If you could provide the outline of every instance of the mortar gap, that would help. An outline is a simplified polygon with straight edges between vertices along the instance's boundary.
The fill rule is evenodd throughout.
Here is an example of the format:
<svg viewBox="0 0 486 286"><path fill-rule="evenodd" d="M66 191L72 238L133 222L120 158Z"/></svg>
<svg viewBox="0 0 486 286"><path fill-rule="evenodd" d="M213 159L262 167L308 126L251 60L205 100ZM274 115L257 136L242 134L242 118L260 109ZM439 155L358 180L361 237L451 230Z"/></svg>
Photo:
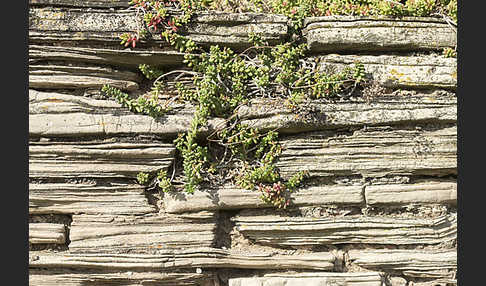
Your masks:
<svg viewBox="0 0 486 286"><path fill-rule="evenodd" d="M235 223L230 219L237 215L239 211L237 210L224 210L223 212L221 209L218 213L218 221L215 233L214 246L216 248L227 249L231 249L233 240L232 236L232 232L235 227Z"/></svg>

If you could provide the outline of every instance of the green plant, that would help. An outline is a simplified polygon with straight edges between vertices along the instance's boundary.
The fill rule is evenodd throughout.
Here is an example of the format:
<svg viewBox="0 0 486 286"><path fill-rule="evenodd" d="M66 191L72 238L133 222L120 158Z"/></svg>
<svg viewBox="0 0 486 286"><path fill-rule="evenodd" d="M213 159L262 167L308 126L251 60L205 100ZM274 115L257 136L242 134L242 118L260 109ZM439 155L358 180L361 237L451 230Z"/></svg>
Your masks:
<svg viewBox="0 0 486 286"><path fill-rule="evenodd" d="M169 192L173 190L172 180L167 177L167 171L163 170L159 170L158 172L149 172L151 173L144 172L140 172L138 173L136 178L138 183L142 185L144 185L150 188L159 188L157 189L163 192Z"/></svg>
<svg viewBox="0 0 486 286"><path fill-rule="evenodd" d="M200 146L196 141L197 131L199 125L198 118L191 122L191 129L186 135L180 134L175 141L176 147L180 152L183 159L183 172L185 176L185 181L184 190L189 193L193 193L198 185L203 181L202 171L204 167L209 160L207 147ZM194 116L198 117L198 113Z"/></svg>
<svg viewBox="0 0 486 286"><path fill-rule="evenodd" d="M434 10L436 6L436 0L407 0L405 6L407 10L409 15L416 16L426 16L431 14Z"/></svg>
<svg viewBox="0 0 486 286"><path fill-rule="evenodd" d="M290 205L290 201L289 194L286 190L286 187L279 181L271 185L267 185L259 184L257 189L260 193L260 199L264 202L280 209L281 208L285 209Z"/></svg>
<svg viewBox="0 0 486 286"><path fill-rule="evenodd" d="M158 78L160 76L164 74L164 71L157 69L146 64L140 64L139 67L139 69L146 78L150 80L154 80Z"/></svg>
<svg viewBox="0 0 486 286"><path fill-rule="evenodd" d="M169 192L173 190L173 186L171 181L167 176L167 172L164 170L160 170L157 175L156 177L157 183L158 181L157 185L162 192Z"/></svg>
<svg viewBox="0 0 486 286"><path fill-rule="evenodd" d="M372 14L372 7L373 1L361 0L363 1L349 0L335 0L331 1L318 1L317 8L315 11L315 14L328 16L333 15L355 15L364 16Z"/></svg>
<svg viewBox="0 0 486 286"><path fill-rule="evenodd" d="M109 85L104 85L102 88L102 92L104 92L106 96L113 98L124 107L128 108L131 111L138 113L149 115L155 118L157 118L165 114L171 108L164 106L160 105L157 95L142 95L135 99L131 99L127 93L123 93L119 88L113 87Z"/></svg>
<svg viewBox="0 0 486 286"><path fill-rule="evenodd" d="M305 178L309 176L309 172L305 170L295 173L285 184L285 186L289 191L293 191L294 190L302 184L305 179Z"/></svg>
<svg viewBox="0 0 486 286"><path fill-rule="evenodd" d="M313 11L317 8L316 5L317 2L312 0L271 0L271 12L278 14L283 14L291 19L291 25L292 33L298 32L303 26L304 19L312 14Z"/></svg>
<svg viewBox="0 0 486 286"><path fill-rule="evenodd" d="M353 92L357 85L365 80L365 73L364 66L360 63L356 63L351 66L346 66L342 71L330 74L324 73L315 73L308 79L307 83L311 88L311 96L314 98L326 97L329 98L346 91L349 93Z"/></svg>
<svg viewBox="0 0 486 286"><path fill-rule="evenodd" d="M148 36L156 32L172 46L185 54L184 62L191 70L169 72L173 75L185 73L192 75L192 85L175 84L178 93L176 97L183 101L193 103L196 107L193 119L187 133L178 135L174 142L182 159L184 190L189 193L193 193L209 174L219 173L243 188L260 191L262 200L280 208L286 208L290 203L288 195L302 183L306 176L306 172L299 172L286 181L281 176L275 164L282 150L282 146L278 142L278 134L275 130L264 132L241 124L237 110L251 98L260 96L278 98L296 110L302 102L320 97L332 98L346 93L351 94L358 85L365 80L364 66L358 63L339 72L330 74L320 71L316 65L310 65L305 61L307 46L296 41L270 46L259 34L253 33L248 34L251 47L237 54L231 49L214 45L207 50L200 47L194 42L180 33L191 18L194 12L211 5L210 1L185 0L171 1L131 1L142 12ZM156 116L165 111L155 98L164 85L164 77L169 74L146 65L140 65L139 69L147 78L154 81L153 93L155 97L132 99L126 94L114 88L106 86L102 89L105 93L133 111ZM298 34L305 17L318 12L318 1L304 0L271 0L273 12L287 14L292 20L292 32ZM155 178L140 174L140 180L146 183L151 180L164 192L174 189L172 179L168 179L166 172L160 172ZM210 117L221 117L226 119L226 126L220 128L205 138L198 137L200 128L205 127ZM217 155L204 144L216 144L224 155L217 160ZM365 5L372 5L366 1L360 1L360 7L342 6L346 9L366 9ZM172 15L167 8L179 8L181 13ZM348 1L341 1L344 6Z"/></svg>
<svg viewBox="0 0 486 286"><path fill-rule="evenodd" d="M310 16L352 15L364 16L375 15L383 15L395 17L408 16L432 16L438 11L446 9L450 17L457 21L457 4L457 0L443 0L439 1L433 0L409 0L405 1L391 0L271 0L271 12L286 15L292 19L292 28L297 29L302 28L303 18Z"/></svg>
<svg viewBox="0 0 486 286"><path fill-rule="evenodd" d="M456 53L455 49L449 48L444 48L443 51L443 55L448 58L453 58L457 57L457 51Z"/></svg>
<svg viewBox="0 0 486 286"><path fill-rule="evenodd" d="M272 184L266 184L258 183L257 189L260 193L260 199L266 203L270 204L278 208L287 208L290 204L291 200L290 195L295 189L301 185L305 177L309 175L307 171L300 171L292 176L286 183L282 183L281 181L275 182Z"/></svg>
<svg viewBox="0 0 486 286"><path fill-rule="evenodd" d="M260 166L250 167L248 166L245 170L244 168L242 173L237 180L237 184L241 187L247 189L254 189L257 184L270 183L274 183L280 179L280 175L277 170L275 165L271 162L265 162Z"/></svg>
<svg viewBox="0 0 486 286"><path fill-rule="evenodd" d="M136 46L136 43L139 42L139 35L133 35L129 33L123 33L120 37L121 41L120 44L125 45L123 46L127 47L131 46L133 48L137 47Z"/></svg>
<svg viewBox="0 0 486 286"><path fill-rule="evenodd" d="M372 9L374 10L373 14L383 15L390 16L398 17L401 16L405 16L407 12L405 8L405 5L400 2L395 1L391 1L377 0L378 1L374 1L372 5Z"/></svg>
<svg viewBox="0 0 486 286"><path fill-rule="evenodd" d="M456 23L457 21L457 0L452 0L447 4L446 9L447 9L447 13Z"/></svg>
<svg viewBox="0 0 486 286"><path fill-rule="evenodd" d="M142 185L147 185L149 182L150 178L150 174L143 172L139 172L137 175L137 182Z"/></svg>

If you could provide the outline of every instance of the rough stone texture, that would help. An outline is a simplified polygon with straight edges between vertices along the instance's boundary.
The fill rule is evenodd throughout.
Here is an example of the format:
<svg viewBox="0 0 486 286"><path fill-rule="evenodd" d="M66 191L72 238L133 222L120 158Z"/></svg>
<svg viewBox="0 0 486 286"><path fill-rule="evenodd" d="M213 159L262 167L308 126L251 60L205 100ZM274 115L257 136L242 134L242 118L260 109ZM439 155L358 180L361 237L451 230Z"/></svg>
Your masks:
<svg viewBox="0 0 486 286"><path fill-rule="evenodd" d="M368 17L336 16L330 17L310 17L305 20L303 34L306 38L310 49L314 52L347 51L392 51L437 50L448 47L454 47L457 42L456 30L451 27L445 22L436 18L432 18L420 17L421 18L407 17L396 19L381 16Z"/></svg>
<svg viewBox="0 0 486 286"><path fill-rule="evenodd" d="M96 286L117 285L130 286L141 285L148 286L170 286L174 285L189 286L212 286L215 284L203 284L212 281L212 276L208 273L171 273L149 272L123 271L125 272L84 272L69 270L55 270L29 269L29 285L44 286L62 285L69 286L84 286L88 285Z"/></svg>
<svg viewBox="0 0 486 286"><path fill-rule="evenodd" d="M120 41L119 36L124 33L129 33L133 31L137 31L137 22L134 16L134 12L129 10L111 11L104 9L91 9L90 11L80 8L59 8L45 7L41 8L33 7L29 7L29 40L31 43L64 42L70 43L79 42L102 42L105 44L118 44Z"/></svg>
<svg viewBox="0 0 486 286"><path fill-rule="evenodd" d="M437 244L454 240L457 234L457 219L454 213L434 219L416 219L370 216L356 216L329 218L286 217L271 215L254 216L244 215L239 215L233 218L237 230L250 239L258 243L283 246L316 245L327 244L373 244L402 245L425 244Z"/></svg>
<svg viewBox="0 0 486 286"><path fill-rule="evenodd" d="M178 133L188 132L193 115L193 107L177 108L177 112L164 115L157 119L150 116L132 113L113 100L100 100L60 93L29 90L29 135L35 137L66 137L131 135L155 135L166 138L175 138ZM218 118L209 120L208 124L209 130L225 122ZM200 128L201 133L208 132L208 128Z"/></svg>
<svg viewBox="0 0 486 286"><path fill-rule="evenodd" d="M128 8L130 0L29 0L30 6L49 6L54 7L58 6L65 7L84 7L91 8L89 7L110 8Z"/></svg>
<svg viewBox="0 0 486 286"><path fill-rule="evenodd" d="M457 166L456 151L457 147L456 126L435 130L409 130L378 128L361 129L348 135L332 135L328 132L317 132L310 134L303 138L299 137L282 140L281 142L284 149L276 164L284 177L288 178L300 170L308 170L311 176L360 175L364 177L381 177L387 175L429 175L442 176L452 174L457 174Z"/></svg>
<svg viewBox="0 0 486 286"><path fill-rule="evenodd" d="M409 286L442 286L457 285L457 280L455 279L434 279L434 280L423 282L418 282L410 281L408 285Z"/></svg>
<svg viewBox="0 0 486 286"><path fill-rule="evenodd" d="M335 256L328 252L320 252L309 254L287 256L289 255L274 255L271 253L235 253L230 251L212 248L195 248L184 250L174 250L162 248L155 254L111 254L85 253L81 254L71 253L62 255L39 252L31 252L30 257L37 257L30 264L32 268L59 268L94 269L119 271L128 270L156 272L162 272L172 270L188 269L197 267L210 268L218 267L223 268L252 269L276 269L285 270L290 268L295 269L330 270L334 269Z"/></svg>
<svg viewBox="0 0 486 286"><path fill-rule="evenodd" d="M42 223L29 223L29 243L34 244L64 244L66 241L66 232L64 224Z"/></svg>
<svg viewBox="0 0 486 286"><path fill-rule="evenodd" d="M439 251L433 250L383 250L376 249L374 250L350 250L348 253L350 262L354 264L358 265L367 269L378 269L382 271L389 271L398 272L402 275L409 277L442 278L448 278L452 279L457 269L457 250L443 250Z"/></svg>
<svg viewBox="0 0 486 286"><path fill-rule="evenodd" d="M36 217L29 226L32 248L29 259L29 285L124 285L218 286L227 285L282 285L414 286L456 285L456 201L457 99L455 95L457 60L416 52L456 46L455 30L441 20L429 18L341 17L308 18L304 34L313 51L305 63L317 63L322 70L339 69L356 61L362 62L370 79L382 87L367 90L364 98L321 99L303 103L297 111L284 106L282 99L254 99L237 111L243 123L266 130L278 129L284 149L278 165L284 178L301 169L310 169L312 177L305 187L291 195L295 209L274 211L260 201L257 193L230 186L188 194L159 194L136 184L134 178L138 172L166 168L180 160L172 143L177 134L188 131L195 106L171 103L173 110L158 119L130 112L112 99L100 99L100 87L107 82L137 96L146 86L137 66L143 63L169 70L181 68L183 56L158 38L153 41L138 43L135 49L121 47L119 36L125 32L135 32L138 24L134 10L127 10L128 1L89 0L30 0L29 19L29 180L29 214ZM227 46L240 51L248 47L248 31L258 32L272 44L288 40L287 17L249 13L233 14L211 12L196 15L187 35L200 44ZM224 119L209 120L209 126L200 130L202 135L224 125ZM416 95L384 94L383 87L403 88ZM174 94L169 90L159 98L164 102Z"/></svg>
<svg viewBox="0 0 486 286"><path fill-rule="evenodd" d="M287 22L288 18L282 15L263 14L255 13L228 13L212 11L213 12L204 12L199 14L195 17L194 24L190 25L188 31L188 37L196 42L204 45L221 44L232 48L239 49L249 47L248 40L248 33L253 32L261 35L262 39L272 44L282 42L287 35Z"/></svg>
<svg viewBox="0 0 486 286"><path fill-rule="evenodd" d="M183 53L169 49L151 50L138 50L107 48L94 48L72 47L53 46L29 45L29 64L48 61L63 61L75 63L103 64L121 67L125 67L137 69L140 64L148 64L153 66L168 67L181 65L183 58Z"/></svg>
<svg viewBox="0 0 486 286"><path fill-rule="evenodd" d="M160 249L183 249L189 247L211 247L215 238L216 218L214 213L202 212L188 215L174 216L164 216L156 214L138 215L89 215L85 214L73 215L73 220L71 224L70 238L71 242L69 248L71 252L86 253L108 253L156 253Z"/></svg>
<svg viewBox="0 0 486 286"><path fill-rule="evenodd" d="M389 281L391 284L391 286L407 286L407 280L401 277L391 277L389 280Z"/></svg>
<svg viewBox="0 0 486 286"><path fill-rule="evenodd" d="M335 205L346 206L375 205L379 206L388 205L427 204L457 205L457 183L451 179L442 181L428 181L424 183L370 185L359 183L351 186L318 184L314 186L301 187L290 195L292 206L298 207L305 206L316 206ZM179 213L206 210L231 210L261 208L271 208L272 206L263 202L259 197L260 193L256 191L250 191L229 185L216 189L195 191L194 194L185 194L177 193L165 195L163 199L164 210L170 213Z"/></svg>
<svg viewBox="0 0 486 286"><path fill-rule="evenodd" d="M365 195L366 203L370 205L396 205L414 203L435 203L456 205L457 201L457 183L454 181L430 181L426 183L408 184L382 185L371 185L365 187Z"/></svg>
<svg viewBox="0 0 486 286"><path fill-rule="evenodd" d="M245 190L232 186L228 186L214 190L205 190L197 191L193 194L169 194L164 196L164 202L165 210L170 213L178 213L205 210L226 210L250 208L268 208L272 206L265 203L259 198L260 192ZM295 206L320 205L335 204L358 205L365 203L362 193L362 187L358 186L333 186L319 185L299 189L291 195L292 205Z"/></svg>
<svg viewBox="0 0 486 286"><path fill-rule="evenodd" d="M294 286L303 285L310 286L333 285L362 286L382 286L382 281L381 276L376 272L348 273L335 273L318 272L314 273L278 274L267 275L264 277L240 278L230 279L229 286Z"/></svg>
<svg viewBox="0 0 486 286"><path fill-rule="evenodd" d="M48 42L56 42L65 44L94 42L98 44L119 45L121 34L136 31L141 24L134 11L126 10L111 11L104 9L92 9L88 11L81 8L61 8L47 7L43 8L31 7L29 11L29 39L31 43L38 44ZM287 35L287 20L286 16L249 13L233 14L213 12L215 13L202 13L196 16L194 25L190 25L186 36L201 44L220 44L241 48L248 47L248 33L252 31L261 34L264 40L274 43L282 41ZM158 34L154 37L156 45L165 44Z"/></svg>
<svg viewBox="0 0 486 286"><path fill-rule="evenodd" d="M426 123L455 123L457 119L457 97L430 95L418 95L416 96L378 96L368 101L361 99L354 99L339 101L313 101L306 103L304 108L295 112L284 106L281 100L275 99L255 99L238 109L238 115L243 119L243 123L249 126L263 130L272 130L276 129L283 134L289 134L315 130L336 129L346 127L372 126L406 124L415 125Z"/></svg>
<svg viewBox="0 0 486 286"><path fill-rule="evenodd" d="M139 88L138 84L141 80L140 75L133 72L118 70L110 68L103 68L95 66L89 67L80 67L51 65L29 65L29 88L38 89L93 89L100 90L105 85L109 85L120 89L124 91L133 91Z"/></svg>
<svg viewBox="0 0 486 286"><path fill-rule="evenodd" d="M378 55L374 56L368 55L343 55L331 54L318 57L321 71L330 72L340 71L345 67L351 65L356 62L362 63L370 79L386 87L393 88L422 89L443 88L455 90L457 86L457 59L431 55L411 56L383 55Z"/></svg>
<svg viewBox="0 0 486 286"><path fill-rule="evenodd" d="M155 207L149 204L144 192L143 186L135 184L120 184L113 183L108 186L85 183L46 183L42 184L29 184L29 214L106 214L135 215L146 214L155 212Z"/></svg>
<svg viewBox="0 0 486 286"><path fill-rule="evenodd" d="M29 142L29 178L113 178L117 177L128 178L135 178L139 172L153 172L161 169L166 171L173 160L175 149L174 145L170 144L144 143L113 143L97 142L69 143Z"/></svg>

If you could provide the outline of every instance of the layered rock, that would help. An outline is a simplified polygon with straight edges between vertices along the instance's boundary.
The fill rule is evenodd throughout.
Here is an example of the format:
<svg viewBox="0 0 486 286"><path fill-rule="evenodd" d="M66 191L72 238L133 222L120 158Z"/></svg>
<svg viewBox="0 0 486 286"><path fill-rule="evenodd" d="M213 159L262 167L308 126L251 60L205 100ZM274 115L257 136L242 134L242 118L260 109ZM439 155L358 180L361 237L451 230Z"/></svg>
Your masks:
<svg viewBox="0 0 486 286"><path fill-rule="evenodd" d="M310 17L305 19L303 33L307 40L310 50L314 52L347 51L405 51L428 50L437 50L448 47L454 47L457 42L456 29L446 22L435 18L419 17L421 18L409 17L405 17L397 19L384 16L364 17L342 16L333 16L331 17Z"/></svg>
<svg viewBox="0 0 486 286"><path fill-rule="evenodd" d="M188 132L193 115L193 107L178 106L177 111L166 114L157 119L147 115L131 113L113 100L84 97L63 93L29 90L29 135L33 137L72 137L95 136L103 137L107 136L148 135L153 135L163 138L174 138L180 133ZM209 120L208 127L203 127L199 130L203 133L224 123L222 119L216 119Z"/></svg>
<svg viewBox="0 0 486 286"><path fill-rule="evenodd" d="M135 179L139 172L154 172L158 170L167 170L173 159L175 148L172 144L136 143L122 143L86 142L75 144L71 143L41 142L30 142L29 147L29 177L34 178L113 178L118 177Z"/></svg>
<svg viewBox="0 0 486 286"><path fill-rule="evenodd" d="M346 244L406 245L420 244L425 245L434 245L455 240L457 235L457 219L456 214L450 214L433 219L415 218L402 218L375 216L359 216L355 215L342 217L316 218L298 217L287 217L272 215L253 216L249 215L238 215L232 219L235 223L236 229L246 237L258 243L281 246L304 246L329 244L333 245Z"/></svg>
<svg viewBox="0 0 486 286"><path fill-rule="evenodd" d="M305 19L302 39L309 44L310 52L304 62L322 72L338 71L356 62L361 62L372 85L362 90L363 98L343 95L337 99L316 99L305 102L295 109L286 106L281 98L254 98L237 110L242 123L263 130L278 130L283 151L277 162L277 167L285 180L297 171L308 170L311 175L306 184L289 195L292 203L288 210L272 210L270 205L262 202L257 191L244 190L232 185L198 189L194 194L159 193L136 183L137 173L180 168L180 159L172 140L189 130L195 107L190 104L176 103L170 90L159 96L160 101L173 109L158 118L132 113L115 101L101 96L100 88L106 84L122 89L132 97L146 93L145 80L138 69L139 64L147 64L168 71L182 70L184 54L169 47L157 34L150 40L139 42L134 50L120 45L120 34L136 32L142 23L127 1L30 0L29 16L29 215L42 217L30 221L29 284L34 285L172 285L216 286L285 285L455 285L457 222L457 96L457 60L437 55L443 48L456 46L455 27L438 18L403 18L332 16ZM241 51L249 47L248 32L256 32L272 45L291 39L287 16L269 14L208 12L197 14L185 34L202 46L219 45ZM198 130L202 136L226 125L223 119L211 118L208 125ZM52 218L57 214L72 222L62 223ZM187 80L175 79L168 85L171 89L177 80L189 87Z"/></svg>
<svg viewBox="0 0 486 286"><path fill-rule="evenodd" d="M457 97L430 95L418 95L416 96L378 96L369 101L362 99L363 98L338 101L311 101L300 110L295 111L283 105L280 100L270 99L253 99L249 104L239 108L238 113L246 125L263 130L277 130L281 133L286 134L299 133L307 131L349 128L367 126L417 125L427 123L440 124L455 123L457 119Z"/></svg>

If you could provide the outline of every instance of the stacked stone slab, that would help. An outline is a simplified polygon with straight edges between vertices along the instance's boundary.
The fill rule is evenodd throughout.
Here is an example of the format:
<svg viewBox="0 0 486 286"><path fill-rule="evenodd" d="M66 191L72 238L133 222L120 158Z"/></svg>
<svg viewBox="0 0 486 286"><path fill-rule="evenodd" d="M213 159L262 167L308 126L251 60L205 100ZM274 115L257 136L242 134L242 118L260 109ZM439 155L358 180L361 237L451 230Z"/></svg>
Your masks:
<svg viewBox="0 0 486 286"><path fill-rule="evenodd" d="M399 91L334 101L316 100L306 107L310 111L296 114L276 100L257 98L237 110L244 123L265 130L279 129L283 152L277 165L285 179L297 170L308 169L311 176L308 184L291 195L293 208L287 212L277 211L260 200L258 193L229 185L192 194L170 193L159 198L135 182L140 171L167 170L178 159L172 139L189 129L194 109L190 104L174 105L174 110L158 119L130 112L115 101L101 97L100 87L109 84L131 93L140 92L143 80L137 66L144 63L173 70L182 66L183 54L172 49L160 38L131 50L120 45L118 35L138 29L135 12L129 9L128 1L88 0L31 0L29 11L29 211L29 275L30 285L197 285L201 286L332 285L368 286L391 285L456 285L457 187L457 99L455 93L457 84L456 59L440 56L441 48L456 46L456 31L447 23L435 18L339 17L316 17L305 19L303 34L310 48L309 60L318 63L321 71L338 70L356 61L362 62L369 78L378 86ZM248 31L258 32L272 44L285 41L289 37L288 19L281 15L210 12L198 14L187 35L201 45L217 44L240 50L248 47ZM211 118L201 135L224 123L223 118Z"/></svg>

